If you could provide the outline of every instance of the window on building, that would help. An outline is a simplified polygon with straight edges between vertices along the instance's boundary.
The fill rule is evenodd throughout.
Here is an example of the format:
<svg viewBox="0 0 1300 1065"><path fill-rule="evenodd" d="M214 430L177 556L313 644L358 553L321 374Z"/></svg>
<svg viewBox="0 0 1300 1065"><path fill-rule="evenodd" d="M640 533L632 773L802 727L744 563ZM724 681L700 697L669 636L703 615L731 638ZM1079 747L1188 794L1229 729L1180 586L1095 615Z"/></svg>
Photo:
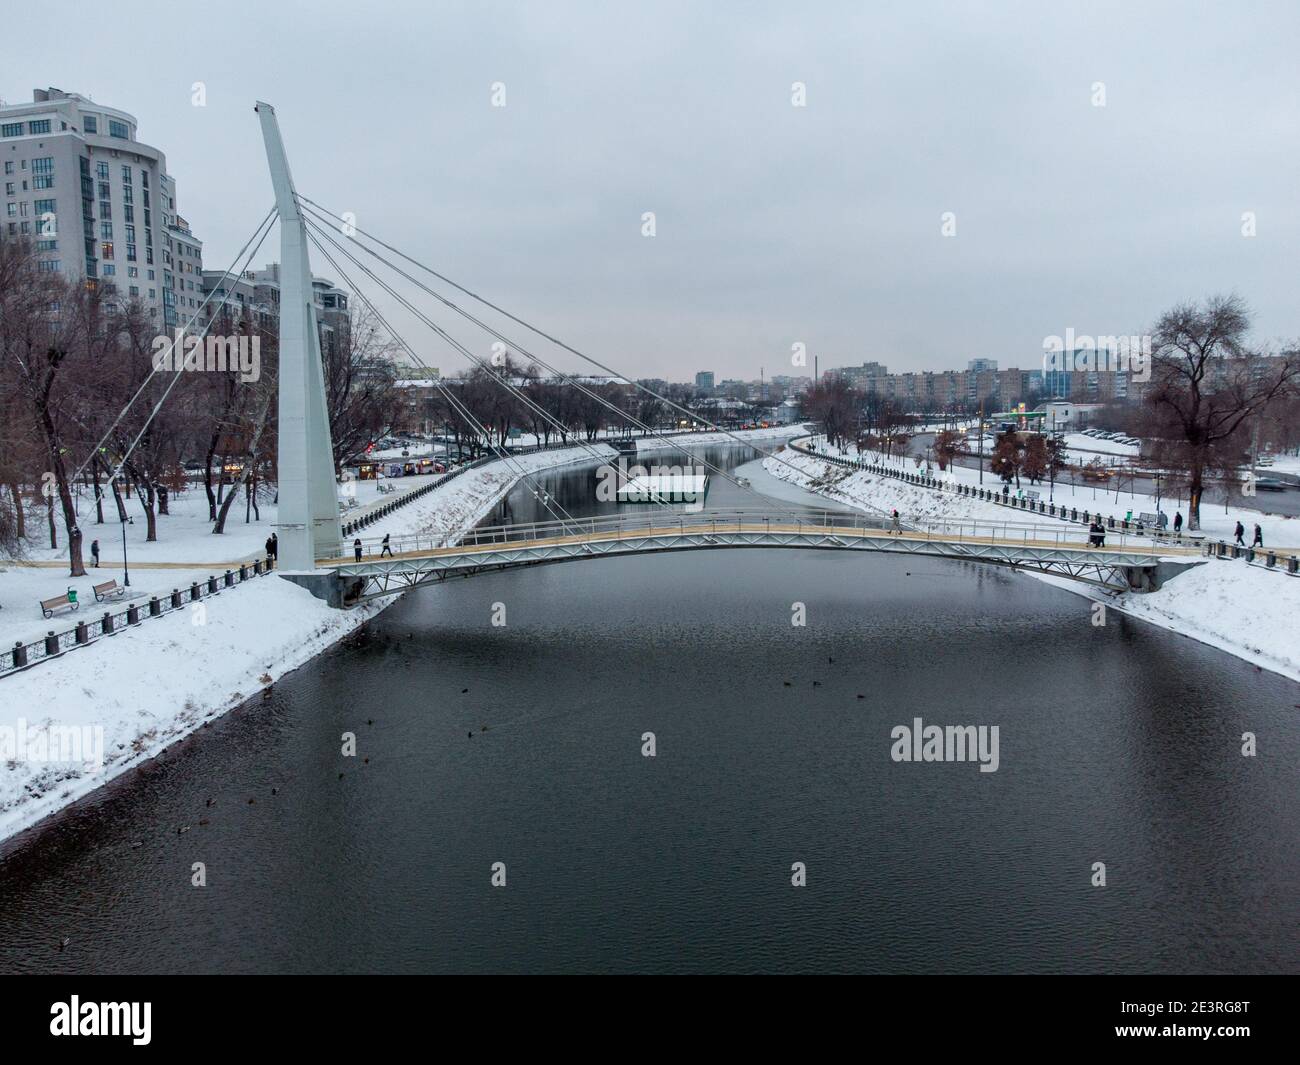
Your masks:
<svg viewBox="0 0 1300 1065"><path fill-rule="evenodd" d="M23 132L23 126L20 121L19 123L7 123L0 126L0 136L7 137L14 137L21 136Z"/></svg>
<svg viewBox="0 0 1300 1065"><path fill-rule="evenodd" d="M28 122L29 134L36 135L47 134L51 132L51 123L49 119L43 120L36 120Z"/></svg>
<svg viewBox="0 0 1300 1065"><path fill-rule="evenodd" d="M99 217L102 219L111 219L112 215L111 210L111 203L107 200L100 200L99 205Z"/></svg>
<svg viewBox="0 0 1300 1065"><path fill-rule="evenodd" d="M100 235L102 240L112 241L113 237L113 225L111 221L103 221L100 225Z"/></svg>
<svg viewBox="0 0 1300 1065"><path fill-rule="evenodd" d="M96 177L100 180L106 182L109 178L109 166L107 162L101 161L96 164Z"/></svg>
<svg viewBox="0 0 1300 1065"><path fill-rule="evenodd" d="M33 189L50 189L54 187L54 180L52 174L36 175L33 179Z"/></svg>
<svg viewBox="0 0 1300 1065"><path fill-rule="evenodd" d="M130 185L132 182L132 170L130 166L123 164L121 167L122 180L124 184Z"/></svg>
<svg viewBox="0 0 1300 1065"><path fill-rule="evenodd" d="M57 240L51 239L37 241L36 246L37 252L48 252L57 251Z"/></svg>
<svg viewBox="0 0 1300 1065"><path fill-rule="evenodd" d="M103 276L115 276L115 265L111 264L105 264L102 269Z"/></svg>
<svg viewBox="0 0 1300 1065"><path fill-rule="evenodd" d="M14 173L14 162L8 159L4 164L4 172L6 175L10 175Z"/></svg>
<svg viewBox="0 0 1300 1065"><path fill-rule="evenodd" d="M129 139L129 128L126 123L116 120L109 119L109 133L110 137L122 139Z"/></svg>
<svg viewBox="0 0 1300 1065"><path fill-rule="evenodd" d="M98 130L96 116L85 115L83 118L83 132L97 134Z"/></svg>
<svg viewBox="0 0 1300 1065"><path fill-rule="evenodd" d="M6 182L6 186L5 189L6 195L11 196L15 195L15 186L13 182Z"/></svg>
<svg viewBox="0 0 1300 1065"><path fill-rule="evenodd" d="M42 260L37 263L38 270L42 272L59 272L61 269L61 262L58 260Z"/></svg>
<svg viewBox="0 0 1300 1065"><path fill-rule="evenodd" d="M106 181L102 181L98 183L98 195L100 199L107 200L111 198L111 191L109 183Z"/></svg>
<svg viewBox="0 0 1300 1065"><path fill-rule="evenodd" d="M124 203L133 203L133 186L127 185L123 185L123 199Z"/></svg>
<svg viewBox="0 0 1300 1065"><path fill-rule="evenodd" d="M124 220L129 223L134 223L134 213L133 206L129 205L124 205Z"/></svg>
<svg viewBox="0 0 1300 1065"><path fill-rule="evenodd" d="M137 261L136 245L132 243L128 243L126 246L126 255L127 261L132 262Z"/></svg>
<svg viewBox="0 0 1300 1065"><path fill-rule="evenodd" d="M9 217L17 217L17 204L13 202L9 202L6 206L6 212Z"/></svg>
<svg viewBox="0 0 1300 1065"><path fill-rule="evenodd" d="M34 213L39 216L47 214L53 214L56 210L56 199L39 199L34 202Z"/></svg>
<svg viewBox="0 0 1300 1065"><path fill-rule="evenodd" d="M40 157L32 159L32 173L53 173L53 161L52 157Z"/></svg>
<svg viewBox="0 0 1300 1065"><path fill-rule="evenodd" d="M101 245L101 253L100 258L107 260L114 260L114 246L112 242L103 242Z"/></svg>

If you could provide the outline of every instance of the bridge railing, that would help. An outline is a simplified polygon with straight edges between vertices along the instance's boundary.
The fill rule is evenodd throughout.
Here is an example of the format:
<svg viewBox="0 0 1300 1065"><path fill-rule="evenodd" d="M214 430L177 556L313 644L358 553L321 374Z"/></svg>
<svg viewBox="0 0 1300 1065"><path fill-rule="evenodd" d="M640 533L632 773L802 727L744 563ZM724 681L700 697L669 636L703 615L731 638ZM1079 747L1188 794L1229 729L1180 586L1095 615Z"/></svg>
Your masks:
<svg viewBox="0 0 1300 1065"><path fill-rule="evenodd" d="M790 512L737 508L689 512L674 507L659 510L476 527L458 541L459 547L576 537L612 536L616 538L635 537L653 531L710 531L722 533L763 528L777 531L814 532L821 530L890 533L890 520L859 512L806 509ZM919 535L929 539L986 541L1001 545L1052 546L1085 549L1089 546L1089 530L1077 526L979 518L935 519L913 517L903 532L912 539ZM450 546L443 539L429 534L390 538L388 548L394 554L428 552ZM1104 547L1155 556L1163 553L1146 538L1107 531ZM383 554L383 540L369 539L362 542L362 557L372 559Z"/></svg>

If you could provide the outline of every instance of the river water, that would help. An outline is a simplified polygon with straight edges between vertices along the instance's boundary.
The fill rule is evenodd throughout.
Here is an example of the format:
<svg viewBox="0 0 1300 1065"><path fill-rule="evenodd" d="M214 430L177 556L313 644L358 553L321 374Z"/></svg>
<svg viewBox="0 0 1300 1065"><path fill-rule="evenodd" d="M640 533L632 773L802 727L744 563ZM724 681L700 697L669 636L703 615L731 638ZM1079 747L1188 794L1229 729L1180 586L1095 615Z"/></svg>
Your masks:
<svg viewBox="0 0 1300 1065"><path fill-rule="evenodd" d="M0 863L0 970L104 972L748 971L1013 972L1294 971L1300 964L1300 686L1197 643L1112 614L1105 627L1091 625L1089 601L1031 578L980 564L854 553L750 549L598 559L478 576L411 593L346 642L36 833ZM999 766L891 761L892 728L924 724L999 726ZM593 467L553 472L539 481L571 514L599 513ZM791 507L821 502L774 481L740 448L713 453ZM518 488L491 521L547 517L527 487ZM744 492L714 477L708 506L752 505ZM342 733L357 734L357 758L340 756ZM1241 756L1245 731L1258 736L1258 757ZM205 864L207 887L191 887L193 863ZM805 864L807 886L791 886L793 863ZM493 863L504 863L506 886L492 886ZM1095 862L1105 863L1106 886L1092 886ZM655 757L643 757L643 734L654 733ZM791 625L794 604L804 604L806 626Z"/></svg>

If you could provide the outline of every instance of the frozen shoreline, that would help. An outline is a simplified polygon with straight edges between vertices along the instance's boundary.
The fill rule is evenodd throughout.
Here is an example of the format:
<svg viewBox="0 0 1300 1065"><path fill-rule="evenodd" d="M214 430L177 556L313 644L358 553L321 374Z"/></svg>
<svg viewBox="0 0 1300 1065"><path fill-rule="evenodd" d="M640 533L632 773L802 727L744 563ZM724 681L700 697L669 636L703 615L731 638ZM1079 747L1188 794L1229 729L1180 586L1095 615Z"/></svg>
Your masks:
<svg viewBox="0 0 1300 1065"><path fill-rule="evenodd" d="M0 746L0 850L10 845L14 837L94 792L128 770L151 759L204 724L239 705L343 639L396 600L398 595L347 611L333 610L303 589L271 575L205 600L203 612L163 618L97 641L58 659L0 679L0 743L13 747L20 733L62 728L102 730L103 765L96 766L42 763ZM572 448L517 457L510 465L500 461L474 469L366 529L368 536L419 532L450 541L481 521L522 478L517 469L535 473L592 460L588 449ZM206 521L196 523L194 536L182 532L151 546L157 555L193 561L193 554L214 553L219 560L247 552L268 529L246 526L228 541L205 535ZM133 570L133 590L152 576L168 586L193 572L206 574L214 563L198 563L194 569ZM10 567L4 575L6 595L43 573L57 583L67 583L66 571ZM596 449L611 458L616 452L602 444Z"/></svg>
<svg viewBox="0 0 1300 1065"><path fill-rule="evenodd" d="M343 639L396 600L398 595L347 611L333 610L303 589L271 575L204 600L201 615L166 617L101 639L51 662L0 679L0 745L5 737L48 728L102 728L104 763L97 767L45 764L19 758L0 746L0 852L20 843L16 838L239 705ZM233 519L225 537L211 536L204 498L197 492L173 501L172 515L159 518L160 540L145 544L142 523L130 527L131 592L136 599L166 592L257 555L275 519L275 506L263 504L261 521L250 525ZM520 455L473 469L365 529L364 539L418 534L447 542L462 535L487 516L526 475L618 455L607 443ZM87 546L96 533L103 536L103 570L69 581L64 551L34 548L25 559L0 565L0 592L16 609L0 617L0 639L36 640L48 628L62 629L97 616L93 602L88 611L46 622L20 612L23 607L77 584L85 601L90 582L120 576L121 547L111 539L119 526L88 526ZM679 437L688 448L734 443L728 434L708 432ZM737 432L739 438L765 442L792 435L797 426ZM638 439L641 452L681 452L666 441ZM362 504L381 501L373 481L355 485ZM393 480L399 491L429 482L424 477Z"/></svg>
<svg viewBox="0 0 1300 1065"><path fill-rule="evenodd" d="M1029 575L1087 598L1106 603L1107 608L1197 640L1300 683L1300 579L1235 560L1214 560L1176 576L1157 592L1109 595L1072 581L1035 574ZM998 522L1008 520L1007 509L969 496L960 496L861 471L852 471L787 447L780 460L763 459L763 467L772 477L840 503L879 516L897 508L906 521L921 518L978 518Z"/></svg>

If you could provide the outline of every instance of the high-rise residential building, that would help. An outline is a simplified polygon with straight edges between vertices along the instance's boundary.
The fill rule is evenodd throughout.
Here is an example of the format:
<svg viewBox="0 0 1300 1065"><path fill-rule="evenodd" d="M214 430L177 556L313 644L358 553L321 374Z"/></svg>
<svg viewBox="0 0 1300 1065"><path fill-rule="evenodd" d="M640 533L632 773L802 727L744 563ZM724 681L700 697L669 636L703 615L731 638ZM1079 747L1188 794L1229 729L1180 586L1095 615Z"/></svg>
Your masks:
<svg viewBox="0 0 1300 1065"><path fill-rule="evenodd" d="M968 365L968 373L996 372L998 369L998 364L997 360L988 358L978 358L969 360Z"/></svg>
<svg viewBox="0 0 1300 1065"><path fill-rule="evenodd" d="M711 392L715 386L715 376L713 372L709 371L700 371L695 376L695 386L698 391L707 392Z"/></svg>
<svg viewBox="0 0 1300 1065"><path fill-rule="evenodd" d="M128 113L55 88L35 89L30 103L0 106L0 167L4 190L0 235L33 239L42 269L96 285L107 299L138 300L161 328L184 324L198 308L202 298L202 245L177 212L176 184L167 171L163 152L136 139L138 121Z"/></svg>
<svg viewBox="0 0 1300 1065"><path fill-rule="evenodd" d="M200 294L199 303L210 293L211 299L196 324L196 329L203 327L217 315L235 320L246 318L266 328L278 326L280 299L280 264L271 262L263 270L249 269L241 275L228 278L223 270L203 271L199 283ZM312 291L321 337L322 352L327 352L336 337L342 335L349 317L349 293L327 278L313 276Z"/></svg>

